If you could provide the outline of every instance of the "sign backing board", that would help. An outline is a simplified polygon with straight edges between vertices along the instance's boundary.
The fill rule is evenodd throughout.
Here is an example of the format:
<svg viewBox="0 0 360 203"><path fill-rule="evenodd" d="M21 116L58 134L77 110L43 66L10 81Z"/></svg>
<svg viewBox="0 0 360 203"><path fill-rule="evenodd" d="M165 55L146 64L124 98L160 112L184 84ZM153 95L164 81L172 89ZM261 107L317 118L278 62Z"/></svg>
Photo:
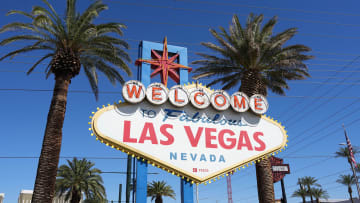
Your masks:
<svg viewBox="0 0 360 203"><path fill-rule="evenodd" d="M153 105L146 100L139 104L123 103L112 105L98 110L92 118L91 126L93 131L99 140L114 148L128 153L145 160L154 165L174 174L188 178L198 183L205 182L242 167L281 149L286 145L287 137L284 127L269 117L256 115L250 112L238 113L229 108L224 111L218 111L214 108L198 109L189 104L181 108L173 106L169 101L161 105Z"/></svg>

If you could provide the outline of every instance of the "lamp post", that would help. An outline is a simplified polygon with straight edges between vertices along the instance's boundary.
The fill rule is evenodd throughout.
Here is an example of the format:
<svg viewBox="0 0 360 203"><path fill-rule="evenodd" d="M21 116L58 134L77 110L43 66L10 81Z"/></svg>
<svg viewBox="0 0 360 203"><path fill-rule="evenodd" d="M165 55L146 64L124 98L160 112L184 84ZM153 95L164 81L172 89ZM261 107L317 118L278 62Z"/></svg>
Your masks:
<svg viewBox="0 0 360 203"><path fill-rule="evenodd" d="M350 164L353 174L353 175L355 179L358 194L359 200L360 198L360 190L359 183L356 173L355 168L352 161L350 160L349 162L349 158L348 156L348 161ZM347 146L348 152L349 152L349 156L351 156L350 151L350 150L349 146L350 142L347 135L344 125L343 124L344 133L346 140L348 144L342 143L338 144L340 145L344 145Z"/></svg>

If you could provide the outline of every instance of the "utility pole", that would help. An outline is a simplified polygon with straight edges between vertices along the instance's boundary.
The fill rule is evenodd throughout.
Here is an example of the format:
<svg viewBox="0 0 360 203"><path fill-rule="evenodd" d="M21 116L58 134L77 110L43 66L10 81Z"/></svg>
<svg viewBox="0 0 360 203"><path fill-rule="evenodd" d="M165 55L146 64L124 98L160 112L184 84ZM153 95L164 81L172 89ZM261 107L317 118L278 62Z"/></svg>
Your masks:
<svg viewBox="0 0 360 203"><path fill-rule="evenodd" d="M359 199L360 199L360 190L359 183L356 173L355 168L353 164L353 161L349 159L351 159L354 157L348 157L349 163L350 163L354 178L355 178L356 185ZM344 125L343 123L344 134L346 139L348 151L349 151L349 156L354 156L350 154L351 151L352 153L352 149L350 149L350 146L351 144L346 132Z"/></svg>
<svg viewBox="0 0 360 203"><path fill-rule="evenodd" d="M198 184L196 184L196 202L199 203L199 197L198 188Z"/></svg>

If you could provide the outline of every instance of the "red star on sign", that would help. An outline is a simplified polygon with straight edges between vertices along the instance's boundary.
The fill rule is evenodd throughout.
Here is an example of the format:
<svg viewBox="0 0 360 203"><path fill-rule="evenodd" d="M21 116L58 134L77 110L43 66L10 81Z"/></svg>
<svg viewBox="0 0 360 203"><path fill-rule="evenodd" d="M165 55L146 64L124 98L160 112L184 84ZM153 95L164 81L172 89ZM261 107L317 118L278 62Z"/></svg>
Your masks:
<svg viewBox="0 0 360 203"><path fill-rule="evenodd" d="M164 43L162 56L159 55L155 50L151 50L151 51L155 58L153 59L140 59L136 60L135 65L139 65L144 62L145 63L151 64L151 68L155 70L151 73L151 77L153 77L160 73L161 76L161 82L166 86L167 86L168 76L172 79L177 83L179 83L180 79L177 69L182 68L188 69L188 73L189 72L193 69L191 68L174 62L177 58L179 55L178 53L173 56L170 58L168 58L167 38L165 36L164 40L163 45Z"/></svg>

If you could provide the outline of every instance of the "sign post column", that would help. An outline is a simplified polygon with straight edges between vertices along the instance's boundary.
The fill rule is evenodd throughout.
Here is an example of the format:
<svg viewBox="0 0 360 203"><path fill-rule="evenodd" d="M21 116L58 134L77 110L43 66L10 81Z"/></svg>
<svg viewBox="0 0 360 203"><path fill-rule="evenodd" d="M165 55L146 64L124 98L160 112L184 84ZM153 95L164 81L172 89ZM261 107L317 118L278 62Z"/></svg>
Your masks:
<svg viewBox="0 0 360 203"><path fill-rule="evenodd" d="M181 183L181 203L193 203L193 184L185 179L180 179ZM188 70L186 69L181 69L179 70L180 74L180 85L182 85L188 83ZM187 49L185 48L181 50L182 52L180 55L179 62L181 65L188 66L187 55Z"/></svg>
<svg viewBox="0 0 360 203"><path fill-rule="evenodd" d="M136 164L136 202L139 203L146 203L147 197L147 179L148 165L146 161L146 160L137 159ZM149 64L144 63L138 69L138 80L139 80L143 83L145 87L149 85L151 80L150 79L150 73L151 69ZM142 41L140 45L139 46L139 58L151 58L151 49Z"/></svg>

